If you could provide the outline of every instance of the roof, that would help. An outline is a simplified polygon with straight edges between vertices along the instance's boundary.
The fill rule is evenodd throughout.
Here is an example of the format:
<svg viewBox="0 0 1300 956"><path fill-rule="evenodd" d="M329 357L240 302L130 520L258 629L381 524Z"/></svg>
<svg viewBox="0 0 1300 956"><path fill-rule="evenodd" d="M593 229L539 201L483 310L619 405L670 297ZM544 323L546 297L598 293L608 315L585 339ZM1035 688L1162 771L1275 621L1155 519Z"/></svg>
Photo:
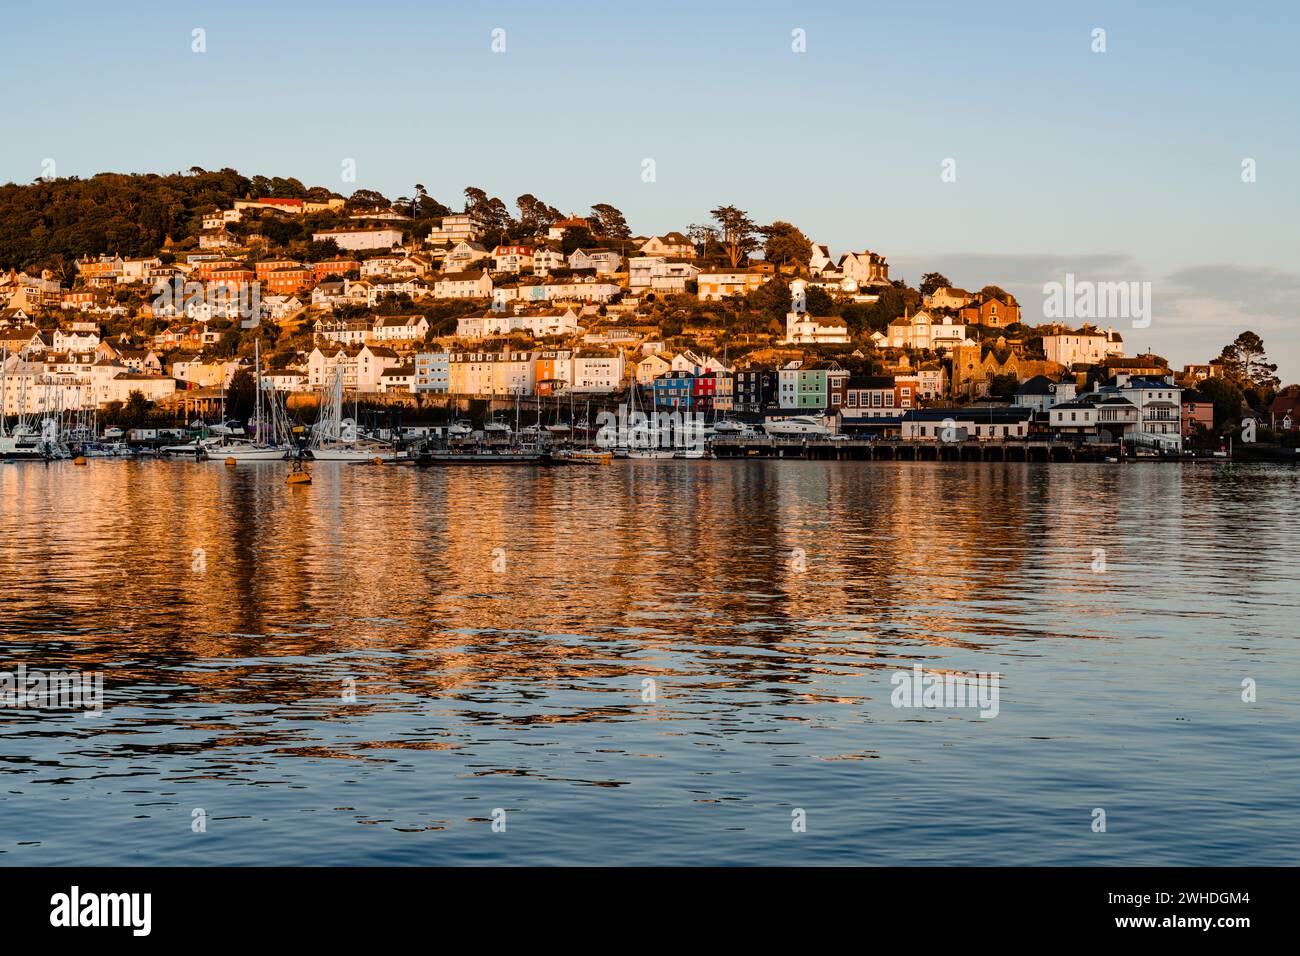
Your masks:
<svg viewBox="0 0 1300 956"><path fill-rule="evenodd" d="M1055 384L1049 377L1043 375L1037 375L1025 381L1016 392L1017 395L1046 395L1055 393Z"/></svg>

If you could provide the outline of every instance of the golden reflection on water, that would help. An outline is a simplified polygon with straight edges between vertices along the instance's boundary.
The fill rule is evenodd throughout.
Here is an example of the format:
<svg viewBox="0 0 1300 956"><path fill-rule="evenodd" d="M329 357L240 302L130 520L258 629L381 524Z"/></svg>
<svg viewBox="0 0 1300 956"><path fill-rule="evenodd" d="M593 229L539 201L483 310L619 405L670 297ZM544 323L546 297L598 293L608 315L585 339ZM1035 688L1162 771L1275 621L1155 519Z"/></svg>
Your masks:
<svg viewBox="0 0 1300 956"><path fill-rule="evenodd" d="M316 464L311 486L285 486L283 463L228 468L206 463L92 461L89 466L23 464L1 470L3 633L8 641L50 641L41 654L115 668L114 681L150 681L160 665L179 683L300 697L337 697L338 665L293 667L270 686L248 682L259 667L205 667L197 662L318 658L377 651L353 663L370 693L398 690L439 695L635 674L707 679L708 687L787 684L816 695L819 675L885 666L950 648L975 651L1018 632L1049 636L1064 617L1088 619L1071 637L1105 637L1106 619L1124 610L1099 598L1099 583L1088 570L1097 542L1115 547L1140 519L1173 548L1184 530L1184 469L1147 469L1150 497L1124 491L1120 469L1087 467L719 462L620 462L608 467L537 469L407 468ZM1136 585L1123 578L1106 582L1112 596ZM599 718L595 708L555 720Z"/></svg>
<svg viewBox="0 0 1300 956"><path fill-rule="evenodd" d="M44 863L477 862L798 862L1228 862L1244 848L1271 862L1293 845L1294 670L1277 666L1294 640L1294 572L1274 556L1294 553L1300 470L1229 466L739 462L643 462L537 470L314 465L311 486L285 486L286 466L93 461L0 466L0 665L105 671L104 715L4 710L0 819L20 820L0 858ZM999 671L1003 697L999 718L891 707L889 676L918 662L934 672ZM1126 810L1126 840L1095 841L1061 806L1092 807L1101 791ZM483 839L489 808L521 813L528 843ZM790 840L790 806L814 806L819 835ZM208 806L222 839L190 839L190 810ZM1255 705L1237 703L1240 674L1260 675L1268 690ZM1239 813L1241 779L1258 795L1255 809ZM1207 799L1234 811L1204 813Z"/></svg>

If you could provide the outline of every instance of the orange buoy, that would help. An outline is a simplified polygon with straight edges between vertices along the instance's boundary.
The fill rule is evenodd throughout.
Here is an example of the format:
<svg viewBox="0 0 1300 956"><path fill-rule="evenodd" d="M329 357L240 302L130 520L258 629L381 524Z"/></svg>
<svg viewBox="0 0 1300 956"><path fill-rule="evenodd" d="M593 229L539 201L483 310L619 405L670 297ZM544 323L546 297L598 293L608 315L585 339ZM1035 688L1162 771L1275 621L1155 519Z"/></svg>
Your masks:
<svg viewBox="0 0 1300 956"><path fill-rule="evenodd" d="M289 474L286 478L286 483L291 484L307 484L311 483L311 477L306 471L296 471Z"/></svg>
<svg viewBox="0 0 1300 956"><path fill-rule="evenodd" d="M73 459L73 464L79 466L84 466L88 463L84 456L78 456Z"/></svg>
<svg viewBox="0 0 1300 956"><path fill-rule="evenodd" d="M226 467L233 467L237 465L236 459L232 456L225 457L224 463Z"/></svg>
<svg viewBox="0 0 1300 956"><path fill-rule="evenodd" d="M384 462L382 457L377 456L373 458L373 464L377 466L381 466Z"/></svg>

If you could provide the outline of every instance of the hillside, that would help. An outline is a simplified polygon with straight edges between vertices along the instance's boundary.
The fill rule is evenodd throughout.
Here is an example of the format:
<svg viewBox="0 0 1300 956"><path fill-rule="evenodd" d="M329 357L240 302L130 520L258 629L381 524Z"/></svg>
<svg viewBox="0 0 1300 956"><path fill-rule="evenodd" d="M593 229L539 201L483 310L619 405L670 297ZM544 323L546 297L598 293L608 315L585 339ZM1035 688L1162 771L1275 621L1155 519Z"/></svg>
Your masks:
<svg viewBox="0 0 1300 956"><path fill-rule="evenodd" d="M102 173L85 180L76 177L0 186L0 268L32 271L49 268L66 282L72 275L71 262L79 256L112 252L127 256L154 255L168 239L180 240L198 233L201 213L216 207L229 208L234 200L247 197L324 198L336 195L321 187L306 188L298 180L257 176L248 178L231 169L212 172L196 170L165 175Z"/></svg>

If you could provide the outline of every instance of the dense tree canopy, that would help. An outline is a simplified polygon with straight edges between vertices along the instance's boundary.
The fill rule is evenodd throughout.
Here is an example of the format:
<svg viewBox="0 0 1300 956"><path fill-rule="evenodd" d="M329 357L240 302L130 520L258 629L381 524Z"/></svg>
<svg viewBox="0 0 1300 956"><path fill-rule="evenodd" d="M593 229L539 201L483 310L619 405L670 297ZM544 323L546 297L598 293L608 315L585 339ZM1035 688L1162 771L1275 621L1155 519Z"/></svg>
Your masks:
<svg viewBox="0 0 1300 956"><path fill-rule="evenodd" d="M812 246L811 241L796 227L790 223L778 220L760 230L764 240L764 255L766 260L777 265L797 264L807 266L811 258Z"/></svg>
<svg viewBox="0 0 1300 956"><path fill-rule="evenodd" d="M930 296L939 289L944 288L951 288L951 283L949 279L941 273L935 272L930 272L923 275L919 288L920 293L924 296Z"/></svg>
<svg viewBox="0 0 1300 956"><path fill-rule="evenodd" d="M1233 342L1224 347L1220 355L1223 378L1242 389L1253 387L1261 390L1274 390L1281 384L1276 374L1278 365L1268 362L1262 338L1252 331L1244 331Z"/></svg>

